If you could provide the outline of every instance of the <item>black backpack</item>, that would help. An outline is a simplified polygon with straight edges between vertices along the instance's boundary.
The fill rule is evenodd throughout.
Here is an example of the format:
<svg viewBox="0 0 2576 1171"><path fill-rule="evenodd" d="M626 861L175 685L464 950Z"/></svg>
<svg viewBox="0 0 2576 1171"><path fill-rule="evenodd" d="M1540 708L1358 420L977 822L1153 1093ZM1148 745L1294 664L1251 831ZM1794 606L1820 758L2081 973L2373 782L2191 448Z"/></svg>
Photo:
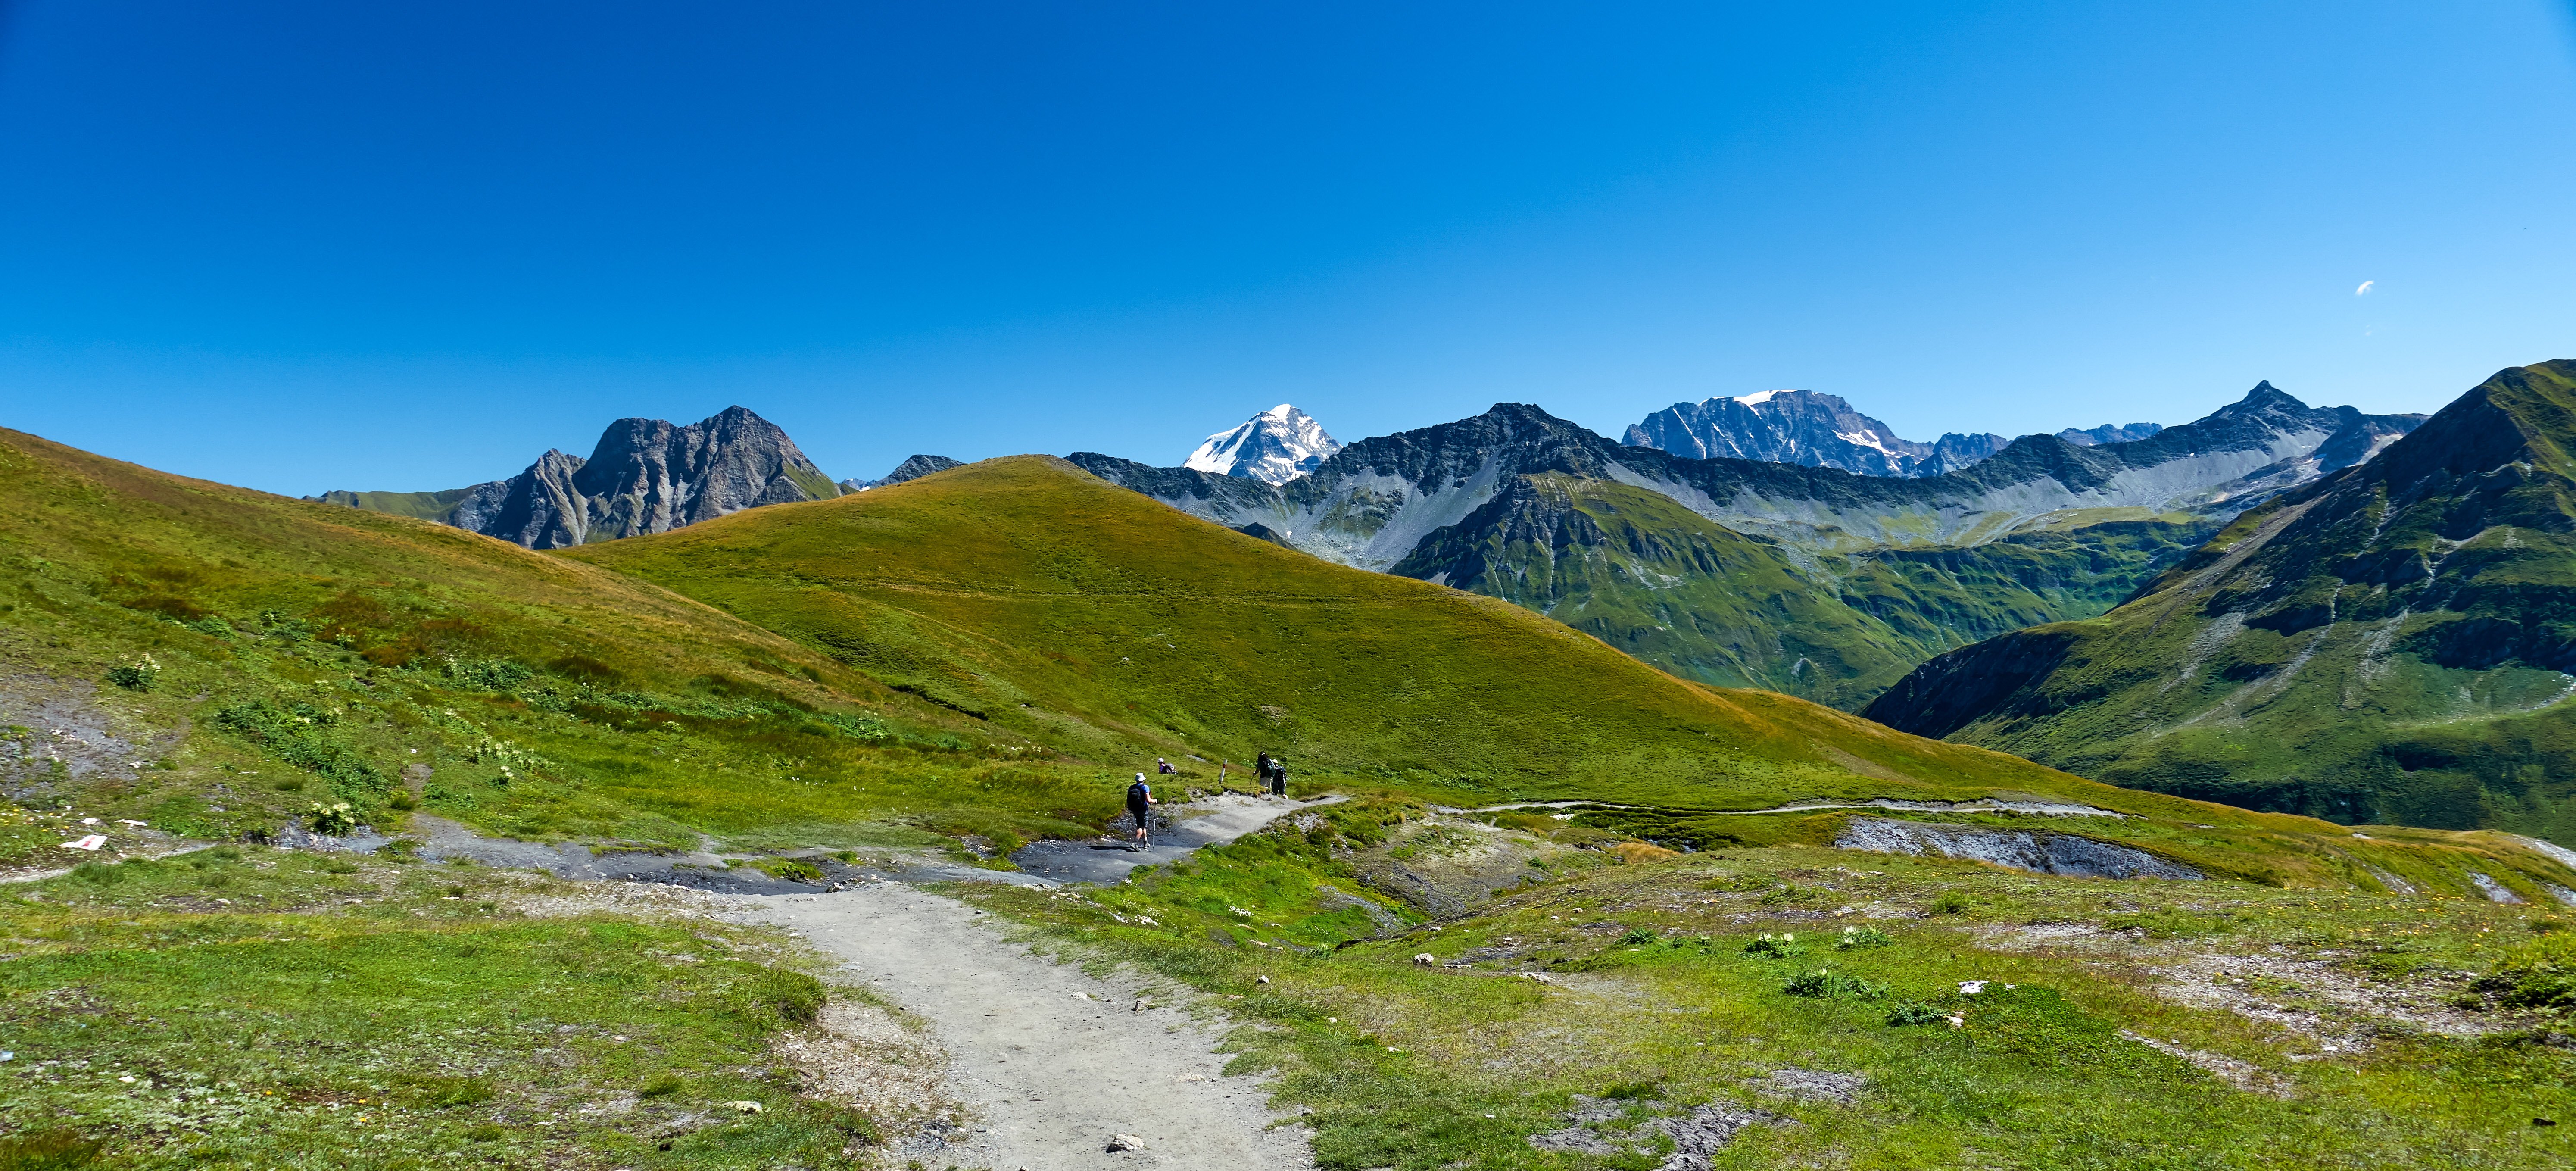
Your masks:
<svg viewBox="0 0 2576 1171"><path fill-rule="evenodd" d="M1148 786L1144 781L1133 782L1127 791L1127 803L1132 806L1142 806L1147 803L1150 793Z"/></svg>

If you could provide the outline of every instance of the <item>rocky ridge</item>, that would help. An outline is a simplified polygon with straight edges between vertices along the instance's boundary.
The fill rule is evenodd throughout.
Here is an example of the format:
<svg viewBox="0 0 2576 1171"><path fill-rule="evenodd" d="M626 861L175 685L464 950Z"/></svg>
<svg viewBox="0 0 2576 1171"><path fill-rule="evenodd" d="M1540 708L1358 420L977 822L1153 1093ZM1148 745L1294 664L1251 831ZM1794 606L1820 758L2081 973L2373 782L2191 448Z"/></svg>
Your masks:
<svg viewBox="0 0 2576 1171"><path fill-rule="evenodd" d="M843 494L779 427L744 407L735 406L698 423L680 427L664 420L628 418L610 424L587 460L551 449L518 476L437 493L331 492L314 500L434 520L534 548L556 548L668 530L759 505L831 498Z"/></svg>
<svg viewBox="0 0 2576 1171"><path fill-rule="evenodd" d="M909 457L883 478L866 481L851 479L840 481L838 486L844 494L864 491L906 482L937 472L964 465L962 461L943 456L927 454L916 454Z"/></svg>
<svg viewBox="0 0 2576 1171"><path fill-rule="evenodd" d="M1777 390L1691 403L1677 403L1629 427L1622 442L1628 446L1649 447L1692 458L1733 458L1837 469L1863 475L1914 477L1937 475L1969 466L2000 452L2010 441L2000 435L1951 433L1930 444L1902 439L1885 423L1854 411L1843 398L1810 390Z"/></svg>

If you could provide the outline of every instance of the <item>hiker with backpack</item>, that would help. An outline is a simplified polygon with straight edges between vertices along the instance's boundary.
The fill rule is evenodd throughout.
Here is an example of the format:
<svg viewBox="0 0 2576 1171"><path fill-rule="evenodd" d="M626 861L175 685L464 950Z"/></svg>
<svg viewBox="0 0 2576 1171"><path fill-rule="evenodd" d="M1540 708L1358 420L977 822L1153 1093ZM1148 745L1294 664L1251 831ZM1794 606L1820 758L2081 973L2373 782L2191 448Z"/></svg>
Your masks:
<svg viewBox="0 0 2576 1171"><path fill-rule="evenodd" d="M1128 848L1132 851L1144 848L1149 829L1150 807L1160 803L1152 794L1144 773L1138 772L1126 792L1126 807L1134 823L1133 841Z"/></svg>
<svg viewBox="0 0 2576 1171"><path fill-rule="evenodd" d="M1284 761L1275 759L1265 751L1259 754L1257 760L1257 782L1268 787L1270 794L1276 796L1285 796L1286 772Z"/></svg>

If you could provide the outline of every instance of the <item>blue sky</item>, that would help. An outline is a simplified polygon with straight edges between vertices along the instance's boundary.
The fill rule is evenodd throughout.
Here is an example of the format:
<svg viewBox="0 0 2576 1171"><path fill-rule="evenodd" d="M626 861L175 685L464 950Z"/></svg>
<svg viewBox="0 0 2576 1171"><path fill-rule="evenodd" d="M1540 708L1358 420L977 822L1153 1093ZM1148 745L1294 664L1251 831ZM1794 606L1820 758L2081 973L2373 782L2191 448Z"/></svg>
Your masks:
<svg viewBox="0 0 2576 1171"><path fill-rule="evenodd" d="M1443 5L244 3L0 0L0 424L169 470L289 493L449 487L513 473L550 445L584 455L611 417L700 418L738 402L779 421L834 476L877 476L914 450L964 457L1086 449L1175 464L1202 435L1291 400L1348 440L1530 401L1610 434L1669 402L1789 386L1837 392L1911 437L2197 417L2265 378L2313 403L2430 411L2501 366L2576 355L2576 57L2566 3L2381 4Z"/></svg>

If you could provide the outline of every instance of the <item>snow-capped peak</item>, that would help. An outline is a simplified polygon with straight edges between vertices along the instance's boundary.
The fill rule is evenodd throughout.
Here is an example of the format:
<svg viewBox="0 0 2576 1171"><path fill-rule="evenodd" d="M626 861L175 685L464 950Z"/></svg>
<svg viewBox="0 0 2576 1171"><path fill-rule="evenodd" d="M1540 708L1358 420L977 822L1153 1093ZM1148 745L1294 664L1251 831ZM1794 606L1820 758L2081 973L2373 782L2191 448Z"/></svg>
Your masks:
<svg viewBox="0 0 2576 1171"><path fill-rule="evenodd" d="M1229 430L1211 435L1185 460L1184 467L1215 474L1258 479L1271 484L1281 484L1309 472L1343 446L1325 432L1317 422L1285 402Z"/></svg>
<svg viewBox="0 0 2576 1171"><path fill-rule="evenodd" d="M1748 407L1761 405L1770 401L1774 396L1785 393L1796 393L1795 389L1778 389L1731 397L1735 401Z"/></svg>

